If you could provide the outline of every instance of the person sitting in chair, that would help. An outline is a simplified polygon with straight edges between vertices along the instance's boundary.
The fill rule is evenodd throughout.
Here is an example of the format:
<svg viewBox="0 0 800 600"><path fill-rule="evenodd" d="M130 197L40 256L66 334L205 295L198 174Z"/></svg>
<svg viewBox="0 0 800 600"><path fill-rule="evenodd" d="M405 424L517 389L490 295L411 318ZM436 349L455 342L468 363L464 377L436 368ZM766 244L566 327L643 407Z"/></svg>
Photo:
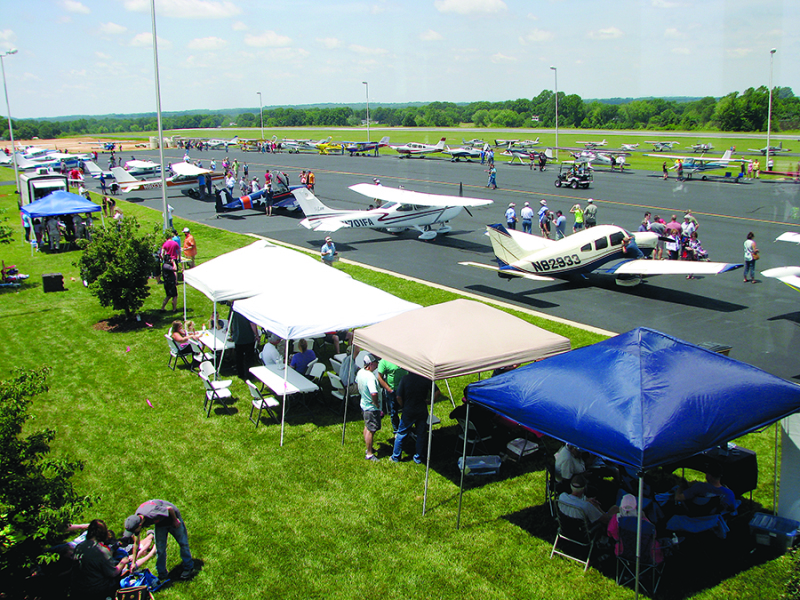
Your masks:
<svg viewBox="0 0 800 600"><path fill-rule="evenodd" d="M637 502L636 497L631 494L626 494L620 502L618 513L612 516L609 522L607 531L609 536L615 541L615 555L620 556L626 553L621 537L619 523L619 519L627 517L637 518ZM652 549L652 559L657 564L663 562L663 554L658 540L654 539ZM642 521L650 523L649 519L642 512ZM627 554L630 554L630 550L636 551L628 547Z"/></svg>
<svg viewBox="0 0 800 600"><path fill-rule="evenodd" d="M586 498L585 493L587 482L586 478L581 474L575 474L570 481L570 493L562 492L559 498L559 509L565 516L573 518L581 519L585 516L589 523L593 524L597 523L608 524L611 519L620 509L616 506L612 506L608 511L604 512L596 499L592 498Z"/></svg>
<svg viewBox="0 0 800 600"><path fill-rule="evenodd" d="M169 335L178 347L180 354L192 354L192 348L190 344L190 340L197 340L200 335L198 332L190 333L185 330L183 324L180 320L174 320L170 328Z"/></svg>
<svg viewBox="0 0 800 600"><path fill-rule="evenodd" d="M696 482L683 492L680 488L675 492L675 502L691 501L696 498L708 498L719 497L721 508L726 512L735 513L736 509L736 501L733 491L721 484L721 473L717 470L711 470L706 475L706 481L702 482Z"/></svg>
<svg viewBox="0 0 800 600"><path fill-rule="evenodd" d="M300 339L298 343L300 352L294 354L290 362L290 366L300 374L304 374L308 366L316 357L316 356L313 350L308 349L308 345L306 339Z"/></svg>

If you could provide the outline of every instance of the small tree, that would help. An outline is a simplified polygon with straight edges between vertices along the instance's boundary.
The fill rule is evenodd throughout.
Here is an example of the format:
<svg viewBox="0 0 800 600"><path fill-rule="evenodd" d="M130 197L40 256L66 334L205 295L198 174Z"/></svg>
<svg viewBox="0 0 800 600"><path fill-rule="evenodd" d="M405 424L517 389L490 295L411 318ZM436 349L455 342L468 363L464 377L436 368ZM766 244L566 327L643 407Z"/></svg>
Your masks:
<svg viewBox="0 0 800 600"><path fill-rule="evenodd" d="M28 412L32 397L47 390L46 379L50 367L45 367L35 370L15 369L11 379L0 381L0 583L0 597L9 597L10 590L19 585L24 576L52 541L60 537L76 516L92 504L90 498L78 496L72 485L71 476L83 467L82 463L64 458L49 458L50 446L56 435L54 430L44 429L22 434L25 423L32 417Z"/></svg>
<svg viewBox="0 0 800 600"><path fill-rule="evenodd" d="M153 251L156 246L156 230L148 234L139 234L140 226L134 217L119 220L112 226L104 230L95 230L92 241L86 248L77 264L84 279L88 284L89 291L98 298L102 306L124 311L127 318L131 318L143 305L150 292L148 282L149 276L159 267Z"/></svg>
<svg viewBox="0 0 800 600"><path fill-rule="evenodd" d="M0 209L0 243L9 244L13 240L14 232L13 228L7 224L10 218L6 216L8 209Z"/></svg>

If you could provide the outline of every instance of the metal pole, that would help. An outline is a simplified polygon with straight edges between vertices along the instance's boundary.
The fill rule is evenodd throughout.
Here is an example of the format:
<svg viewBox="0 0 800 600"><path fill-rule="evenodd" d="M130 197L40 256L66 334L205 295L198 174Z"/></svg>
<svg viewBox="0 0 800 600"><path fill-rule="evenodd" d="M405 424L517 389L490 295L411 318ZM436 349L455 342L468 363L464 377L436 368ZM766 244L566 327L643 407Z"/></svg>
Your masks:
<svg viewBox="0 0 800 600"><path fill-rule="evenodd" d="M768 118L767 127L767 138L766 161L765 159L767 169L769 170L769 163L770 149L771 127L772 100L773 78L773 62L774 56L777 50L774 48L770 50L770 67L769 90Z"/></svg>
<svg viewBox="0 0 800 600"><path fill-rule="evenodd" d="M556 135L555 142L556 147L555 150L555 155L556 163L558 160L558 148L559 144L558 139L558 96L557 73L557 67L551 65L550 69L554 71L555 79L555 137Z"/></svg>
<svg viewBox="0 0 800 600"><path fill-rule="evenodd" d="M366 87L366 101L367 103L366 114L367 132L368 138L367 142L370 143L370 128L369 105L369 86L367 80L362 82Z"/></svg>
<svg viewBox="0 0 800 600"><path fill-rule="evenodd" d="M160 91L157 41L155 7L155 0L150 0L151 12L155 82L157 109L158 143L160 162L163 222L163 228L165 232L169 226L169 218L167 200L167 191L164 158L163 143L163 134Z"/></svg>
<svg viewBox="0 0 800 600"><path fill-rule="evenodd" d="M0 67L2 67L2 72L5 97L7 107L8 123L12 155L12 159L15 175L15 179L18 195L19 193L19 180L17 160L15 146L9 101L8 96L6 78L3 59L10 55L16 54L19 51L16 49L12 49L1 54L0 55Z"/></svg>
<svg viewBox="0 0 800 600"><path fill-rule="evenodd" d="M263 107L262 96L261 92L257 92L258 97L259 95L260 110L261 132L261 137L262 143L264 140L264 135L263 112Z"/></svg>
<svg viewBox="0 0 800 600"><path fill-rule="evenodd" d="M428 435L427 457L426 464L424 491L422 515L425 516L426 512L429 478L431 458L432 434L432 426L431 422L434 414L435 388L436 389L434 379L431 379L431 389L430 412L427 419Z"/></svg>

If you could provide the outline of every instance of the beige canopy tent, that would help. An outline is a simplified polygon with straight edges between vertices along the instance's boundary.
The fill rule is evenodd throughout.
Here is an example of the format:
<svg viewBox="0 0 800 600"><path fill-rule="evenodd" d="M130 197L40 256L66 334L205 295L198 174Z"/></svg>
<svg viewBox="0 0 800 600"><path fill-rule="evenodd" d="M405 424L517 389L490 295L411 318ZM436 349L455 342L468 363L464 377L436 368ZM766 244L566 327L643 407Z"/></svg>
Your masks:
<svg viewBox="0 0 800 600"><path fill-rule="evenodd" d="M460 299L408 312L356 331L354 337L354 345L367 350L406 369L435 381L538 360L570 350L569 339L542 329L500 310L475 301ZM430 466L432 431L429 427L428 438L428 449L423 510L425 515ZM431 397L431 415L433 411L433 383Z"/></svg>

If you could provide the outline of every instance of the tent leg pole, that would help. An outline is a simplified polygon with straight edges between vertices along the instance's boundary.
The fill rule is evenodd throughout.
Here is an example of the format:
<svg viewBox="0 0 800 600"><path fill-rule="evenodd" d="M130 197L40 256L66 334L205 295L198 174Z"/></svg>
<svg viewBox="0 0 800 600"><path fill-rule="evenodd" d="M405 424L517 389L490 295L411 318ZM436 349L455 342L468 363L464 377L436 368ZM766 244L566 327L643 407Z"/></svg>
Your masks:
<svg viewBox="0 0 800 600"><path fill-rule="evenodd" d="M464 440L460 478L459 504L458 505L457 530L460 529L460 521L462 505L463 489L464 477L466 466L468 427L464 435ZM469 423L470 402L466 404L466 423Z"/></svg>
<svg viewBox="0 0 800 600"><path fill-rule="evenodd" d="M349 381L349 375L347 385L344 385L344 410L342 436L342 447L345 443L345 438L347 418L347 414L349 395L349 387L352 382ZM350 362L347 369L353 370L350 365L354 365L354 346L351 342L350 349Z"/></svg>
<svg viewBox="0 0 800 600"><path fill-rule="evenodd" d="M449 384L449 380L445 380L445 383L448 390L448 395L455 410L456 406Z"/></svg>
<svg viewBox="0 0 800 600"><path fill-rule="evenodd" d="M780 421L776 421L775 426L774 456L774 470L773 493L773 516L777 515L777 497L778 475L777 467L778 465L778 443L779 425Z"/></svg>
<svg viewBox="0 0 800 600"><path fill-rule="evenodd" d="M286 379L287 375L285 370L290 367L288 367L289 344L290 340L287 339L285 346L284 380L284 392L282 398L282 416L281 423L280 446L281 448L283 446L284 438L285 418L286 406Z"/></svg>
<svg viewBox="0 0 800 600"><path fill-rule="evenodd" d="M424 493L422 514L425 515L426 513L427 498L429 481L431 455L432 435L432 426L430 422L434 412L434 401L435 397L434 393L435 389L435 383L432 379L431 384L431 393L430 412L427 420L428 436L427 456Z"/></svg>
<svg viewBox="0 0 800 600"><path fill-rule="evenodd" d="M638 503L637 506L637 530L636 553L635 589L635 598L638 600L639 596L639 585L641 552L642 518L642 512L643 492L644 486L643 473L639 473Z"/></svg>

